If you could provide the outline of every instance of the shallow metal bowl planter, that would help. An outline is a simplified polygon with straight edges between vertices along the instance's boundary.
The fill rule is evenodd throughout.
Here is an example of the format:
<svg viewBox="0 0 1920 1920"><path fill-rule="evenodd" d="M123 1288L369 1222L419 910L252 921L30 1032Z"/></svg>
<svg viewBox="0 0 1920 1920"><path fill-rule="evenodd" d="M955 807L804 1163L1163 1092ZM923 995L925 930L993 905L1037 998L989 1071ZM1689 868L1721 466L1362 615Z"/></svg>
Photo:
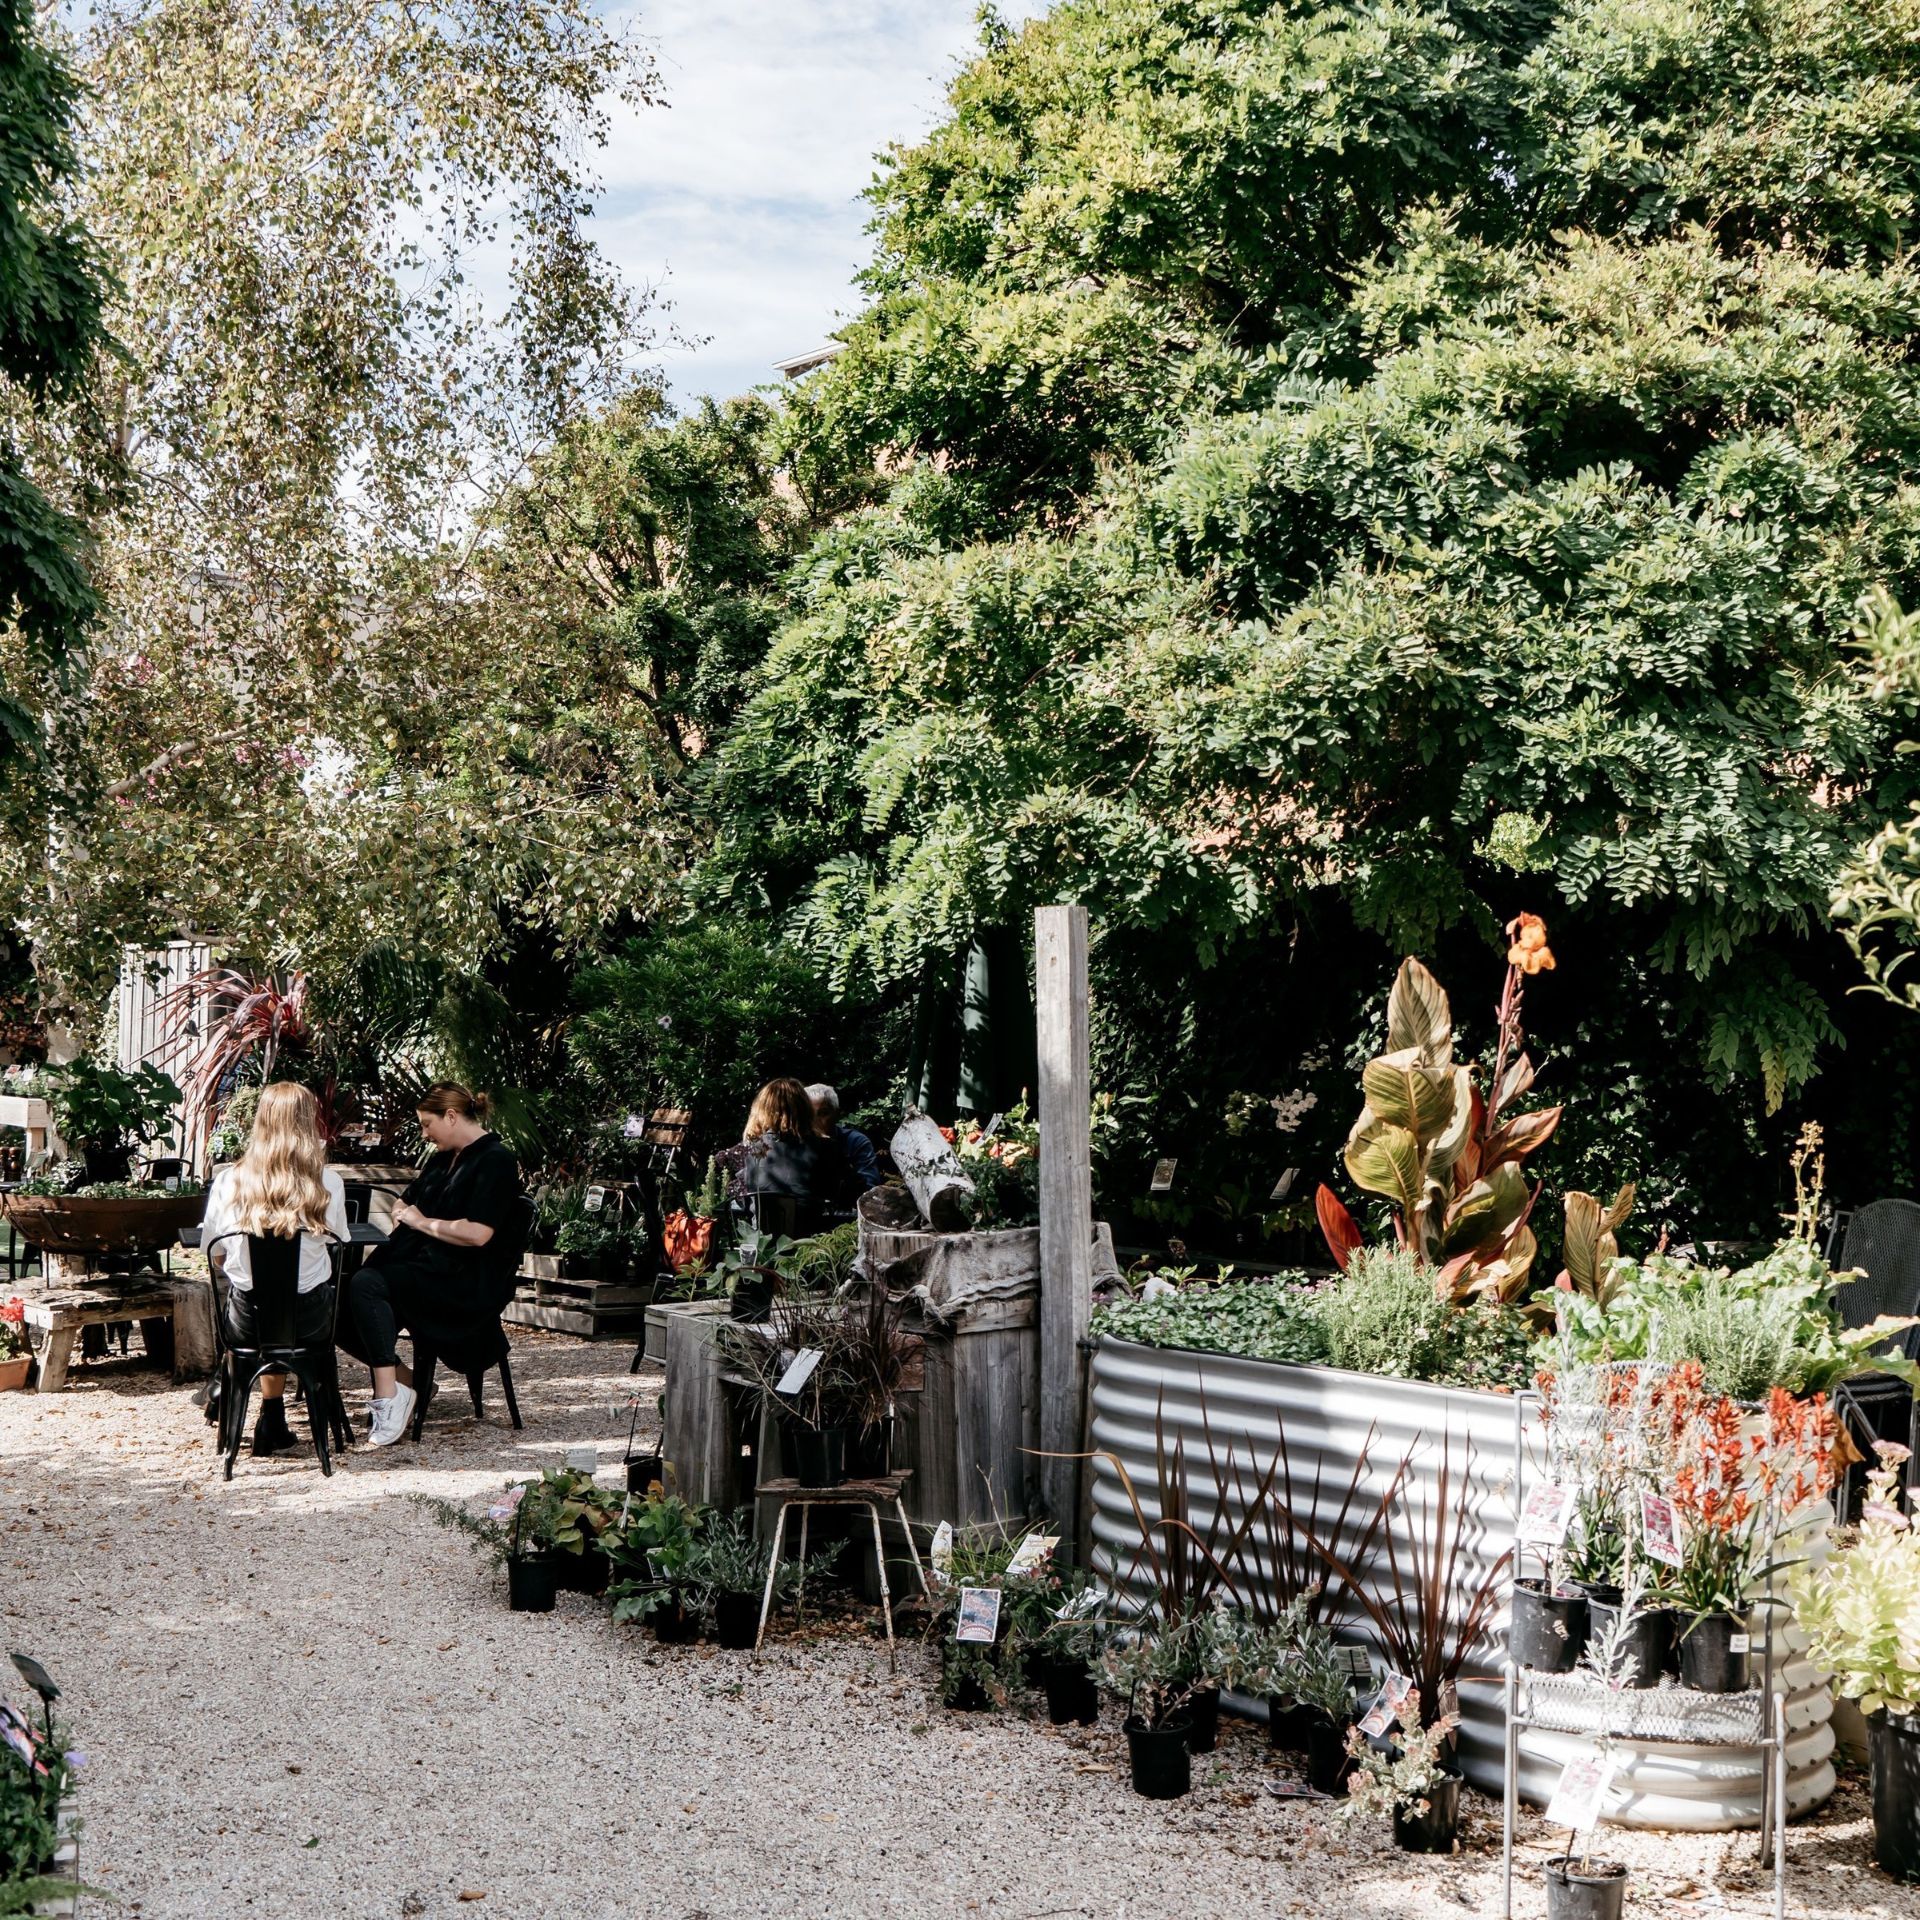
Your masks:
<svg viewBox="0 0 1920 1920"><path fill-rule="evenodd" d="M1107 1337L1098 1342L1091 1363L1091 1447L1122 1462L1150 1519L1157 1518L1156 1431L1184 1444L1194 1524L1204 1532L1218 1503L1207 1443L1228 1462L1229 1498L1259 1482L1284 1435L1297 1499L1320 1475L1315 1530L1330 1534L1364 1449L1368 1457L1367 1490L1376 1498L1411 1453L1407 1490L1394 1519L1403 1528L1434 1497L1440 1463L1448 1457L1464 1512L1460 1584L1470 1587L1504 1555L1514 1535L1516 1401L1509 1396L1222 1354L1153 1347ZM1625 1806L1609 1819L1620 1824L1710 1831L1759 1825L1760 1752L1742 1747L1623 1747ZM1461 1689L1460 1764L1472 1786L1497 1798L1503 1790L1505 1605L1468 1659ZM1822 1803L1834 1789L1829 1691L1810 1667L1789 1657L1781 1668L1788 1709L1788 1807L1796 1815ZM1103 1568L1124 1576L1138 1546L1138 1523L1112 1459L1095 1457L1092 1496L1095 1551ZM1565 1759L1592 1746L1585 1733L1535 1731L1523 1735L1519 1768L1520 1795L1531 1804L1546 1804ZM1529 1479L1541 1472L1537 1403L1526 1407ZM1335 1550L1353 1552L1368 1502L1356 1501ZM1370 1624L1358 1615L1335 1623L1344 1638L1373 1642Z"/></svg>
<svg viewBox="0 0 1920 1920"><path fill-rule="evenodd" d="M0 1211L23 1240L35 1248L56 1253L135 1253L155 1251L170 1245L181 1228L198 1224L204 1212L205 1194L197 1191L144 1197L78 1198L72 1196L12 1194L0 1201Z"/></svg>

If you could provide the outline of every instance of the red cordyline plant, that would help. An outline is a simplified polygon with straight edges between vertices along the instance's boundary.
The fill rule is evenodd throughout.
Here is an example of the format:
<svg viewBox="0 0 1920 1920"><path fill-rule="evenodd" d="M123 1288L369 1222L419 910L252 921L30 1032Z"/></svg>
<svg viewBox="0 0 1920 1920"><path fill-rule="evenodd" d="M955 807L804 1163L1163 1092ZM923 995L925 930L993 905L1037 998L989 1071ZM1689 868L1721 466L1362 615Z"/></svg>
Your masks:
<svg viewBox="0 0 1920 1920"><path fill-rule="evenodd" d="M203 1139L216 1124L223 1090L230 1093L241 1068L257 1057L261 1084L271 1081L284 1052L306 1048L314 1033L308 1009L309 985L306 973L294 969L278 980L271 972L254 975L233 967L216 965L198 971L165 995L158 1008L178 1049L189 1046L191 1025L208 1007L213 1009L186 1082L190 1109L198 1115Z"/></svg>
<svg viewBox="0 0 1920 1920"><path fill-rule="evenodd" d="M1524 913L1508 924L1509 948L1505 988L1496 1012L1497 1042L1489 1093L1483 1097L1469 1068L1453 1062L1453 1022L1447 995L1429 971L1411 956L1402 963L1388 1001L1388 1050L1362 1071L1365 1104L1344 1148L1344 1163L1357 1186L1392 1202L1397 1240L1435 1270L1438 1291L1461 1301L1477 1296L1511 1303L1525 1298L1536 1244L1527 1222L1540 1189L1529 1185L1521 1164L1551 1138L1563 1111L1559 1106L1512 1114L1511 1108L1533 1085L1534 1070L1522 1044L1523 980L1555 966L1543 920ZM1319 1222L1336 1264L1343 1270L1364 1239L1347 1206L1323 1183L1315 1196Z"/></svg>

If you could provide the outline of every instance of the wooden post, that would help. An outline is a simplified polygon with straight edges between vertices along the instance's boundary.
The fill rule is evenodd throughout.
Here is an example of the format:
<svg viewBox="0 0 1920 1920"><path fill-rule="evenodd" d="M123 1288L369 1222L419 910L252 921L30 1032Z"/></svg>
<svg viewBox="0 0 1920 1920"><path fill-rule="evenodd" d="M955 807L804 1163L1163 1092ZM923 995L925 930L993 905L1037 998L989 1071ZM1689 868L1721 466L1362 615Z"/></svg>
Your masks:
<svg viewBox="0 0 1920 1920"><path fill-rule="evenodd" d="M1092 1226L1090 1146L1091 1104L1089 1038L1088 925L1084 906L1044 906L1035 912L1035 967L1040 1169L1040 1448L1037 1481L1043 1507L1062 1532L1062 1556L1085 1562L1081 1501L1084 1461L1053 1456L1077 1453L1084 1445L1086 1370L1082 1345L1090 1321Z"/></svg>

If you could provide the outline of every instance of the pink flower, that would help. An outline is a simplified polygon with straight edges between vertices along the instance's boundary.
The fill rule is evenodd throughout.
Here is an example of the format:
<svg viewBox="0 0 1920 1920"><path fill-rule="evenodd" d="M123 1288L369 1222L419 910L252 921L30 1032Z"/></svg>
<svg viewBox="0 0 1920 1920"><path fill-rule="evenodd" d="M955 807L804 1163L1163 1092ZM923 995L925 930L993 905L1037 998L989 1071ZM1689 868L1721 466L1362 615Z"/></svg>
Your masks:
<svg viewBox="0 0 1920 1920"><path fill-rule="evenodd" d="M1909 1524L1908 1518L1895 1507L1881 1501L1867 1501L1862 1508L1862 1520L1886 1525L1898 1530L1905 1530Z"/></svg>
<svg viewBox="0 0 1920 1920"><path fill-rule="evenodd" d="M1911 1449L1901 1443L1888 1439L1878 1439L1873 1444L1873 1450L1883 1461L1896 1465L1905 1461L1911 1457Z"/></svg>

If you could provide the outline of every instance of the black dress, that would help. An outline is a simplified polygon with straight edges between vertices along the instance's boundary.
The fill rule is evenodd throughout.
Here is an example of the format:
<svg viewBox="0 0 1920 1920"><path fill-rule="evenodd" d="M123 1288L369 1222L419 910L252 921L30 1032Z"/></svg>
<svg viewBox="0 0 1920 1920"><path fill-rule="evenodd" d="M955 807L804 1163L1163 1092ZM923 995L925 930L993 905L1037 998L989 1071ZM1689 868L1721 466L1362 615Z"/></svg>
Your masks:
<svg viewBox="0 0 1920 1920"><path fill-rule="evenodd" d="M370 1254L366 1266L382 1274L399 1323L449 1356L489 1323L497 1337L498 1314L512 1290L523 1247L524 1212L518 1164L512 1152L490 1131L462 1149L436 1152L401 1198L431 1218L466 1220L493 1228L493 1238L481 1248L455 1246L407 1226L396 1227L387 1242Z"/></svg>

